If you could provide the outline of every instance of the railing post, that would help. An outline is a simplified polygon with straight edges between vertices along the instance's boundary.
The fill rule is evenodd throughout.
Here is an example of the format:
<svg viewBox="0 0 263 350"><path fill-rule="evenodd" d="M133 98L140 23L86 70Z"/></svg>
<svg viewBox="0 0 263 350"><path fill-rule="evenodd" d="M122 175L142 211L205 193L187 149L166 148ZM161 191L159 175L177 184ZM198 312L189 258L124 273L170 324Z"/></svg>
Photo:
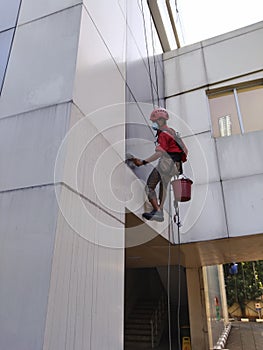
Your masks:
<svg viewBox="0 0 263 350"><path fill-rule="evenodd" d="M155 333L157 336L158 332L158 308L155 312Z"/></svg>
<svg viewBox="0 0 263 350"><path fill-rule="evenodd" d="M153 321L152 320L150 321L151 327L151 343L153 349L154 347L154 332L153 325Z"/></svg>
<svg viewBox="0 0 263 350"><path fill-rule="evenodd" d="M158 332L161 331L163 317L165 313L166 305L166 297L164 293L163 292L159 299L154 311L153 310L152 316L150 321L151 331L151 345L153 349L155 346L155 341L157 341L158 337Z"/></svg>

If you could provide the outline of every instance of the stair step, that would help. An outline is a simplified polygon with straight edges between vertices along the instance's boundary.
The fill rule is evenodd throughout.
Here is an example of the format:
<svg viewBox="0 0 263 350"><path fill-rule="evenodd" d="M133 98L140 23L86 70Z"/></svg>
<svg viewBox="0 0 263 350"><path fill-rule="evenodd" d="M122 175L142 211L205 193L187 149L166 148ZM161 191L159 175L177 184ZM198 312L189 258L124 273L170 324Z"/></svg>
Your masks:
<svg viewBox="0 0 263 350"><path fill-rule="evenodd" d="M151 308L135 308L133 311L133 313L153 313L155 309Z"/></svg>
<svg viewBox="0 0 263 350"><path fill-rule="evenodd" d="M142 343L130 341L125 341L125 350L132 350L140 348L147 348L147 349L151 348L151 344L148 342L140 342Z"/></svg>
<svg viewBox="0 0 263 350"><path fill-rule="evenodd" d="M126 323L125 326L125 330L132 329L136 330L137 329L151 329L151 327L150 323L145 324L139 323L141 324L131 323Z"/></svg>
<svg viewBox="0 0 263 350"><path fill-rule="evenodd" d="M134 329L126 329L125 331L125 335L142 335L151 336L151 328L147 329L136 329L132 328Z"/></svg>
<svg viewBox="0 0 263 350"><path fill-rule="evenodd" d="M133 340L131 341L142 342L151 342L151 335L146 335L128 334L129 335L125 335L125 340L128 341Z"/></svg>
<svg viewBox="0 0 263 350"><path fill-rule="evenodd" d="M133 319L128 319L127 324L149 324L150 326L150 320L148 319L135 318Z"/></svg>
<svg viewBox="0 0 263 350"><path fill-rule="evenodd" d="M148 315L142 314L131 314L128 319L137 319L135 318L140 319L146 319L150 320L151 318L151 314L146 314Z"/></svg>
<svg viewBox="0 0 263 350"><path fill-rule="evenodd" d="M152 347L151 324L151 320L154 312L158 307L158 301L154 300L139 300L136 305L126 320L125 325L125 350L133 350L139 348L145 348L149 349ZM161 327L159 330L158 335L154 337L154 342L156 342L156 345L159 344L163 326L160 325L164 322L164 316L166 312L162 312L158 311L158 322Z"/></svg>
<svg viewBox="0 0 263 350"><path fill-rule="evenodd" d="M155 309L156 308L158 304L156 303L152 303L150 304L138 304L137 303L136 308L147 308L147 309L151 308Z"/></svg>

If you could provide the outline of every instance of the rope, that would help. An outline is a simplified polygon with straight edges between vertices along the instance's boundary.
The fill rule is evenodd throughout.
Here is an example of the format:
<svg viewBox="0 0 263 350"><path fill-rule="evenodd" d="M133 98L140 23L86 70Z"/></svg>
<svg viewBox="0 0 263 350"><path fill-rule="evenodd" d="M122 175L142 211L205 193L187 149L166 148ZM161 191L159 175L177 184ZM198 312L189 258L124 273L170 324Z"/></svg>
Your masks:
<svg viewBox="0 0 263 350"><path fill-rule="evenodd" d="M124 82L126 87L131 95L144 119L154 138L155 138L155 135L152 128L148 125L148 121L142 109L131 88L128 83L126 78L121 69L119 66L119 65L112 53L106 41L95 22L88 9L84 3L84 7L97 32L99 36L103 42L116 67L120 74ZM128 27L128 23L126 19L126 28Z"/></svg>
<svg viewBox="0 0 263 350"><path fill-rule="evenodd" d="M174 241L174 229L172 217L171 192L169 190L169 218L168 233L169 239L168 252L167 275L167 292L168 306L167 304L168 312L168 322L169 344L169 350L172 350L171 322L171 311L170 284L171 276L170 272L171 268L171 241L175 242ZM178 218L177 224L178 228L178 272L179 270L178 279L178 299L177 316L178 338L178 349L181 349L180 328L180 315L181 293L181 286L180 255L180 227L179 208L177 203L176 214ZM141 8L144 30L144 36L146 48L147 56L147 61L149 78L150 82L152 103L154 108L154 86L151 71L149 55L149 51L147 39L146 24L144 11L143 0L141 0ZM153 51L154 66L156 83L156 91L157 95L158 105L160 104L159 91L157 68L155 53L155 49L153 31L152 18L150 19L151 31L151 36ZM126 85L135 101L137 101L125 79ZM144 117L145 118L144 114L140 108L139 108ZM176 4L177 13L178 11L176 2ZM127 26L127 20L126 23Z"/></svg>
<svg viewBox="0 0 263 350"><path fill-rule="evenodd" d="M167 278L167 297L168 317L168 330L169 346L169 350L172 350L171 329L171 316L170 303L171 305L170 298L170 277L171 257L171 227L173 224L172 225L171 208L171 189L169 192L169 216L168 235L169 244L168 247L168 251Z"/></svg>
<svg viewBox="0 0 263 350"><path fill-rule="evenodd" d="M179 206L177 201L176 203L175 212L175 216L174 218L177 225L177 229L178 247L178 296L177 315L177 323L178 343L178 349L181 349L181 340L180 321L180 316L181 296L181 270L180 266L181 260L181 251L180 247L181 243L180 238L180 228L181 224L180 221ZM172 228L173 234L174 236L173 226L172 224Z"/></svg>
<svg viewBox="0 0 263 350"><path fill-rule="evenodd" d="M151 90L151 94L153 109L155 105L154 102L153 84L151 73L150 63L149 54L148 44L147 39L146 24L145 17L144 13L143 0L141 0L142 14L144 29L144 35L146 47L147 58L148 68L150 83Z"/></svg>
<svg viewBox="0 0 263 350"><path fill-rule="evenodd" d="M181 32L182 40L185 44L184 29L181 21L180 14L178 7L177 0L175 0L175 7L177 16L176 20L176 22L178 18L180 26L181 28Z"/></svg>
<svg viewBox="0 0 263 350"><path fill-rule="evenodd" d="M153 31L152 16L150 20L151 35L153 51L154 68L155 72L156 87L157 97L158 106L160 106L159 89L158 81L157 66L155 52L154 37L153 35Z"/></svg>
<svg viewBox="0 0 263 350"><path fill-rule="evenodd" d="M175 4L176 12L178 13L179 12L177 2L177 0L175 0Z"/></svg>

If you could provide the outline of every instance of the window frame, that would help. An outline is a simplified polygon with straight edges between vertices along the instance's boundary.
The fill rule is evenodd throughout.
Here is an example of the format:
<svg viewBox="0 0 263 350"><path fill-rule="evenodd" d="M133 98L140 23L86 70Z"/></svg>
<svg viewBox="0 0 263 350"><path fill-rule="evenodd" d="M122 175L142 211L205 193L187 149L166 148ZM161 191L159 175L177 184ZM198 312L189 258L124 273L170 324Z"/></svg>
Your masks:
<svg viewBox="0 0 263 350"><path fill-rule="evenodd" d="M245 130L244 125L244 119L242 115L242 112L240 108L240 104L238 94L239 91L242 90L255 87L255 88L259 87L263 87L263 78L260 79L258 79L230 85L218 88L210 89L210 88L206 90L206 94L209 102L209 99L216 98L217 94L219 98L219 96L225 93L231 95L232 92L235 101L235 105L240 129L240 135L250 132ZM211 112L211 107L209 103L209 105L211 125L211 129L213 137L215 138L226 137L224 136L220 136L220 132L219 131L219 135L214 135L216 134L213 126L213 120Z"/></svg>

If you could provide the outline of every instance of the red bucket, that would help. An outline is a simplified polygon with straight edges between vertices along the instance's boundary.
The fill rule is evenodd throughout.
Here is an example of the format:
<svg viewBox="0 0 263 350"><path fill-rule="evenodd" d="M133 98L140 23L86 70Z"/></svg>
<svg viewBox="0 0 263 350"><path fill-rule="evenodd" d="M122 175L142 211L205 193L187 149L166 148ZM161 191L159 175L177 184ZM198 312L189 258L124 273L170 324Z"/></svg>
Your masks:
<svg viewBox="0 0 263 350"><path fill-rule="evenodd" d="M191 186L193 182L193 181L187 178L182 178L184 179L177 179L171 182L173 189L175 199L180 202L185 202L191 200Z"/></svg>

